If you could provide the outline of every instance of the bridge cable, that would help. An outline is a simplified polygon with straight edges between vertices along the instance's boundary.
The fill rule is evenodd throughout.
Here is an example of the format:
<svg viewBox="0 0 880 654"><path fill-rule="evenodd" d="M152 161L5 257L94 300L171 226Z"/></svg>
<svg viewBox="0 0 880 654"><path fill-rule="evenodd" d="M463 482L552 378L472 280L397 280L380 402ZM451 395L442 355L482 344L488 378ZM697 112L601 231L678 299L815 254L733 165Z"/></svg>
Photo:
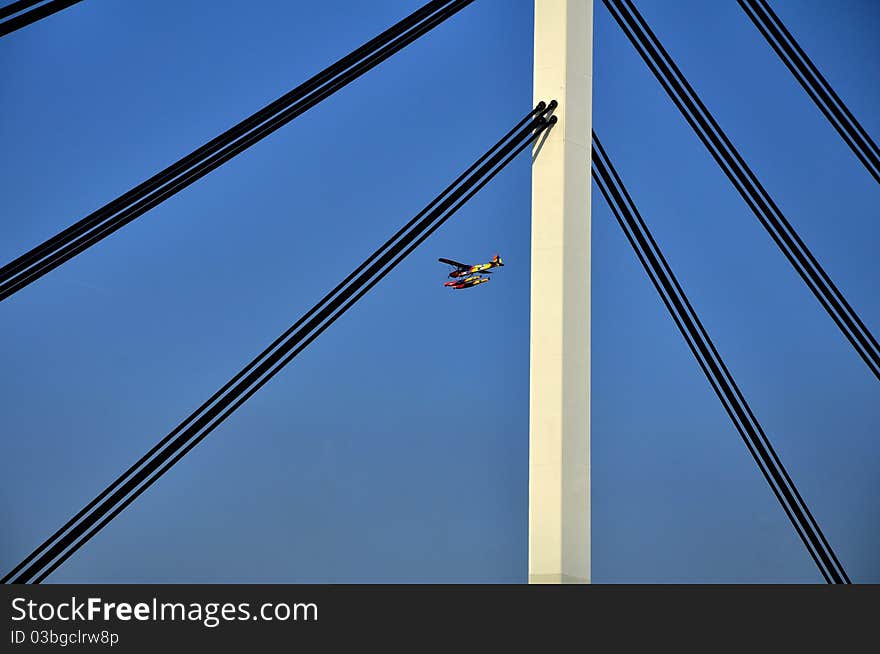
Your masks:
<svg viewBox="0 0 880 654"><path fill-rule="evenodd" d="M474 0L434 0L331 66L162 171L11 262L0 268L0 302L130 222L216 168L328 97L470 4Z"/></svg>
<svg viewBox="0 0 880 654"><path fill-rule="evenodd" d="M219 391L181 423L157 445L3 578L2 583L40 583L160 477L351 307L448 219L524 149L534 142L556 119L546 117L556 104L545 106L542 102L510 132L384 244L348 277L259 355Z"/></svg>
<svg viewBox="0 0 880 654"><path fill-rule="evenodd" d="M15 0L15 1L1 7L0 8L0 19L4 19L14 14L19 13L37 4L40 4L44 0Z"/></svg>
<svg viewBox="0 0 880 654"><path fill-rule="evenodd" d="M448 0L434 0L362 46L218 136L157 174L122 195L0 269L0 281L7 280L10 272L18 272L24 264L28 264L40 258L60 241L82 233L122 207L143 196L233 141L328 82L383 45L424 19Z"/></svg>
<svg viewBox="0 0 880 654"><path fill-rule="evenodd" d="M755 416L708 334L597 137L593 131L592 176L684 338L759 468L827 583L851 583L849 578Z"/></svg>
<svg viewBox="0 0 880 654"><path fill-rule="evenodd" d="M25 13L19 13L39 3L42 0L19 0L0 8L0 19L17 14L11 18L0 23L0 38L67 8L83 0L52 0Z"/></svg>
<svg viewBox="0 0 880 654"><path fill-rule="evenodd" d="M880 381L880 345L791 225L727 137L630 0L602 0L675 104L777 245L875 376Z"/></svg>
<svg viewBox="0 0 880 654"><path fill-rule="evenodd" d="M741 7L793 75L861 162L878 183L880 183L880 149L797 42L781 20L765 0L738 0Z"/></svg>
<svg viewBox="0 0 880 654"><path fill-rule="evenodd" d="M304 315L283 333L247 366L237 374L201 406L197 411L202 411L211 406L257 365L264 358L270 354L322 307L328 303L353 281L355 277L406 233L431 208L437 204L436 199L406 224ZM186 423L185 421L164 438L121 475L106 489L39 547L44 548L94 508L96 504L152 457L180 431ZM477 160L474 164L447 187L438 198L450 193L456 187L482 163L486 160L499 144ZM545 109L545 104L541 101L533 111L524 118L499 141L501 143L506 141ZM14 574L35 556L35 552L9 574ZM550 107L551 111L556 105L554 100ZM3 578L0 582L5 582L8 578Z"/></svg>

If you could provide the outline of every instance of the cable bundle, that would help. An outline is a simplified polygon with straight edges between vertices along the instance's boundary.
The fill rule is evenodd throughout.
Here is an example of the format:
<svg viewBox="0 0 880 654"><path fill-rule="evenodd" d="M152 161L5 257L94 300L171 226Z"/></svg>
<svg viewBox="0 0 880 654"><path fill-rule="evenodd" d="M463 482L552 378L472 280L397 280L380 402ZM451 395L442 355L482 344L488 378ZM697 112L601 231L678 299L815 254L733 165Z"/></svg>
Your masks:
<svg viewBox="0 0 880 654"><path fill-rule="evenodd" d="M44 0L18 0L0 8L0 19L8 19L0 22L0 37L2 37L80 2L82 0L53 0L40 4ZM41 5L26 12L24 11L35 5Z"/></svg>
<svg viewBox="0 0 880 654"><path fill-rule="evenodd" d="M320 301L216 393L0 581L4 583L39 583L89 540L258 390L393 269L523 150L556 121L555 116L547 117L556 105L554 100L548 107L542 102L430 203Z"/></svg>
<svg viewBox="0 0 880 654"><path fill-rule="evenodd" d="M329 67L175 163L6 265L0 268L0 302L143 214L325 99L470 4L474 0L432 0L420 9Z"/></svg>
<svg viewBox="0 0 880 654"><path fill-rule="evenodd" d="M880 345L791 225L727 137L630 0L602 0L680 111L699 137L786 257L876 377L880 380Z"/></svg>
<svg viewBox="0 0 880 654"><path fill-rule="evenodd" d="M876 181L880 184L880 149L867 132L863 128L765 0L738 0L739 4L783 62Z"/></svg>
<svg viewBox="0 0 880 654"><path fill-rule="evenodd" d="M602 193L664 303L748 449L823 576L828 583L850 583L849 578L779 458L705 329L594 132L593 136L592 175Z"/></svg>

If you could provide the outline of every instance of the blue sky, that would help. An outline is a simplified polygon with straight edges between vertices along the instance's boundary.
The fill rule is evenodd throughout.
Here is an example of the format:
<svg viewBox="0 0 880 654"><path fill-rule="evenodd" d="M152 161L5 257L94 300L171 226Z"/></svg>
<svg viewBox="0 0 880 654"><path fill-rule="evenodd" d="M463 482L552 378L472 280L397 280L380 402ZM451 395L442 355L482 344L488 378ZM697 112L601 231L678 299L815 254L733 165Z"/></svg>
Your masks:
<svg viewBox="0 0 880 654"><path fill-rule="evenodd" d="M519 119L531 106L532 2L479 0L453 19L280 131L0 306L0 567L8 570L244 365ZM527 557L528 370L530 170L524 155L222 426L50 578L58 582L524 582ZM308 4L266 0L259 3L90 0L0 40L0 207L0 260L9 260L198 146L409 13L418 2L329 0ZM712 160L599 2L594 31L594 127L762 424L854 581L880 582L880 388ZM592 420L593 572L596 582L818 582L818 573L680 337L600 195L593 192ZM879 188L734 2L639 0L639 8L781 208L875 334L880 332ZM875 140L880 134L880 92L873 78L879 56L880 6L865 0L773 2L779 15ZM488 284L467 293L445 290L439 256L482 261L499 251L508 265Z"/></svg>

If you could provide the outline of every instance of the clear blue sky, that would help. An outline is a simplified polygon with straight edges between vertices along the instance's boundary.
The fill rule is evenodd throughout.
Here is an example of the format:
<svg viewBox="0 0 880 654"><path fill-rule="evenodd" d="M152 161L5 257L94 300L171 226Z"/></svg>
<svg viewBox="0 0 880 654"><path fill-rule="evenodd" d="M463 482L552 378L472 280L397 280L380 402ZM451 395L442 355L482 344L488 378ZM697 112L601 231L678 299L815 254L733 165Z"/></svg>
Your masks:
<svg viewBox="0 0 880 654"><path fill-rule="evenodd" d="M0 568L7 571L189 413L419 209L531 107L532 7L530 0L479 0L455 18L262 143L0 306ZM312 346L49 579L59 582L524 582L527 557L528 365L530 170L524 155ZM320 2L88 1L0 40L0 260L7 261L177 159L409 13L419 2L328 0ZM597 0L594 39L594 126L749 401L854 581L880 583L880 387L744 204ZM596 582L816 582L822 580L660 302L598 192L593 193L593 573ZM879 189L734 2L639 0L638 6L759 177L874 333L880 333ZM782 19L874 138L880 138L879 4L866 0L773 2ZM465 293L445 290L439 256L482 261L499 251L508 265L489 284Z"/></svg>

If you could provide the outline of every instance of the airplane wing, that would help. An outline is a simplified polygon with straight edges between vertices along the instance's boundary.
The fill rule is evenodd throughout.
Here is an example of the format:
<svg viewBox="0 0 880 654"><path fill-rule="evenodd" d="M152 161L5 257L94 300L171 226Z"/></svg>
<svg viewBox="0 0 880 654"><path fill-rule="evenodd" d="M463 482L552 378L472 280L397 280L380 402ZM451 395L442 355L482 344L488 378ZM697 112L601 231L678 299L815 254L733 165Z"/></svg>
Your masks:
<svg viewBox="0 0 880 654"><path fill-rule="evenodd" d="M458 268L470 268L473 267L469 264L460 263L450 259L442 258L437 259L439 262L454 266Z"/></svg>

